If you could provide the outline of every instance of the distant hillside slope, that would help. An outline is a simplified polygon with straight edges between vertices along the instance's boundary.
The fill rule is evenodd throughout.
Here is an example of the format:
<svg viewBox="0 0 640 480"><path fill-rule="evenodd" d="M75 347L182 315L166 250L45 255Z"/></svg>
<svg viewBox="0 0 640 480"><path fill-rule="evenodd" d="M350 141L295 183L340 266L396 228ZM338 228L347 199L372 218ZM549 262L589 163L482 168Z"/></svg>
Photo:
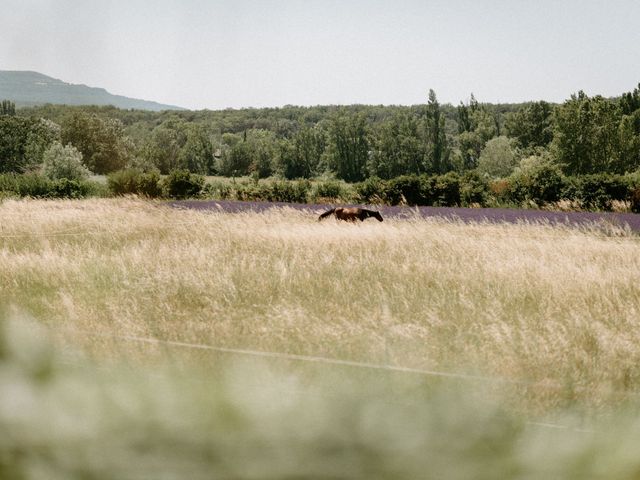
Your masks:
<svg viewBox="0 0 640 480"><path fill-rule="evenodd" d="M26 71L0 71L0 100L11 100L19 107L45 104L88 105L111 105L124 109L135 109L156 111L167 110L181 110L179 106L165 105L155 102L125 97L111 94L102 88L89 87L85 85L70 84L36 72Z"/></svg>

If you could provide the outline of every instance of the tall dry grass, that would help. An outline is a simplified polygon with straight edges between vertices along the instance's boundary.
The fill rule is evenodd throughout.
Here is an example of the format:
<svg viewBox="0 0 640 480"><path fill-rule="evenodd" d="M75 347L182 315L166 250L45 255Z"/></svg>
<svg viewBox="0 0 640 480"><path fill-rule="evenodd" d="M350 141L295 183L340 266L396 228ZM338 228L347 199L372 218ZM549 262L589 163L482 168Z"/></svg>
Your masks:
<svg viewBox="0 0 640 480"><path fill-rule="evenodd" d="M432 219L392 220L353 225L333 221L317 222L314 214L286 209L238 214L171 209L160 204L127 199L93 201L4 201L0 206L0 304L33 317L99 355L148 354L148 349L97 336L88 341L81 333L131 335L220 346L318 356L423 369L481 375L509 380L517 406L540 412L576 404L600 408L631 399L640 388L640 243L633 233L533 225L466 224Z"/></svg>

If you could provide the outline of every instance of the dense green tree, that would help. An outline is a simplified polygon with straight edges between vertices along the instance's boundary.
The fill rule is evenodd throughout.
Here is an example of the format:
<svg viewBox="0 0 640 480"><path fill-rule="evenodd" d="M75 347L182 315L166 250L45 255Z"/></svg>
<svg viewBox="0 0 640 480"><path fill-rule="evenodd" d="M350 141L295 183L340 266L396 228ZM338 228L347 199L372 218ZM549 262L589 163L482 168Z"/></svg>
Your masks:
<svg viewBox="0 0 640 480"><path fill-rule="evenodd" d="M620 147L618 162L620 168L617 170L627 172L640 168L640 109L638 109L630 115L623 115L618 128Z"/></svg>
<svg viewBox="0 0 640 480"><path fill-rule="evenodd" d="M29 119L18 118L6 116L0 116L0 173L13 172L23 172L31 162L25 156L26 145L25 141L31 130L33 122Z"/></svg>
<svg viewBox="0 0 640 480"><path fill-rule="evenodd" d="M249 130L246 141L250 148L251 160L249 169L251 173L259 178L265 178L271 176L275 168L278 146L275 134L268 130L259 129Z"/></svg>
<svg viewBox="0 0 640 480"><path fill-rule="evenodd" d="M145 143L142 148L140 154L146 163L154 165L162 174L167 174L171 171L181 167L181 151L187 141L188 122L181 118L173 116L154 128L149 139Z"/></svg>
<svg viewBox="0 0 640 480"><path fill-rule="evenodd" d="M61 140L61 129L60 125L45 119L41 118L37 120L33 118L33 126L29 134L26 139L26 147L25 154L30 164L36 166L42 163L45 151L50 147L53 142ZM29 166L29 169L34 168Z"/></svg>
<svg viewBox="0 0 640 480"><path fill-rule="evenodd" d="M631 115L638 110L640 110L640 84L637 85L639 86L632 91L634 92L628 92L623 94L620 100L620 104L621 110L623 115Z"/></svg>
<svg viewBox="0 0 640 480"><path fill-rule="evenodd" d="M487 141L494 137L498 134L498 124L493 114L489 110L487 106L479 103L472 94L470 102L468 106L461 104L458 108L458 126L459 130L458 141L460 152L463 157L463 169L471 169L476 167L481 153Z"/></svg>
<svg viewBox="0 0 640 480"><path fill-rule="evenodd" d="M0 104L0 115L3 115L14 116L16 113L15 103L12 102L8 100L3 100Z"/></svg>
<svg viewBox="0 0 640 480"><path fill-rule="evenodd" d="M104 174L121 169L125 167L133 149L132 143L124 134L122 122L116 119L106 119L94 114L87 114L81 111L75 111L63 121L61 135L62 142L65 146L70 144L77 148L82 154L85 165L96 174Z"/></svg>
<svg viewBox="0 0 640 480"><path fill-rule="evenodd" d="M283 176L288 179L301 178L309 178L320 173L321 167L321 159L326 147L326 137L324 131L318 127L311 128L304 126L289 140L285 139L280 143L280 150L278 160L278 169Z"/></svg>
<svg viewBox="0 0 640 480"><path fill-rule="evenodd" d="M368 128L364 114L352 114L342 111L332 117L329 123L328 161L331 168L341 179L352 182L361 181L366 177L366 166L369 155L369 149Z"/></svg>
<svg viewBox="0 0 640 480"><path fill-rule="evenodd" d="M1 115L0 120L0 173L11 172L20 173L36 169L42 162L43 154L53 141L59 139L59 130L58 126L49 121L35 118L23 118L15 116Z"/></svg>
<svg viewBox="0 0 640 480"><path fill-rule="evenodd" d="M460 104L457 108L457 114L458 134L471 131L472 127L470 116L470 108L461 101Z"/></svg>
<svg viewBox="0 0 640 480"><path fill-rule="evenodd" d="M244 176L249 174L253 157L250 144L243 140L241 136L233 134L225 134L223 141L227 142L218 163L217 170L222 175L232 177Z"/></svg>
<svg viewBox="0 0 640 480"><path fill-rule="evenodd" d="M558 201L561 197L566 185L566 180L557 164L551 162L545 154L532 156L521 161L519 166L509 178L512 199L518 202L534 203L540 205L545 203Z"/></svg>
<svg viewBox="0 0 640 480"><path fill-rule="evenodd" d="M161 183L166 195L172 198L184 198L197 196L201 192L205 182L204 177L200 175L191 173L187 170L172 170L163 180Z"/></svg>
<svg viewBox="0 0 640 480"><path fill-rule="evenodd" d="M220 174L228 176L241 176L252 174L260 178L264 178L273 174L278 156L278 142L273 132L257 129L244 131L242 135L228 134L223 134L223 151L217 167Z"/></svg>
<svg viewBox="0 0 640 480"><path fill-rule="evenodd" d="M558 161L566 174L573 175L589 174L601 172L622 173L638 168L637 157L633 152L635 143L632 118L623 123L621 109L617 103L599 96L590 98L582 91L556 109L554 146Z"/></svg>
<svg viewBox="0 0 640 480"><path fill-rule="evenodd" d="M215 168L214 163L214 154L211 140L204 127L198 124L190 124L187 130L185 143L179 154L179 163L181 167L186 169L193 173L205 175L214 173Z"/></svg>
<svg viewBox="0 0 640 480"><path fill-rule="evenodd" d="M477 169L480 174L493 178L506 177L512 173L517 164L517 160L511 140L505 136L499 136L488 141L485 146L480 155Z"/></svg>
<svg viewBox="0 0 640 480"><path fill-rule="evenodd" d="M566 172L624 172L639 168L640 88L635 89L616 99L591 99L579 108L568 105L554 106L542 101L519 105L479 103L472 94L470 101L457 107L440 104L431 90L427 104L410 106L369 106L365 105L230 109L218 111L147 112L95 106L74 107L52 105L16 109L16 116L25 120L30 117L43 118L65 126L65 143L76 145L83 153L87 166L116 160L115 165L122 165L122 155L112 155L104 136L104 124L117 124L127 164L148 170L158 169L165 173L178 167L202 173L218 172L230 175L253 174L260 177L277 172L288 178L304 178L327 172L352 181L372 175L388 178L404 174L445 172L452 168L459 172L476 168L489 140L505 134L514 139L520 155L534 155L542 148L551 151L555 160L562 161ZM18 142L14 136L0 139L4 167L25 170L36 168L50 142L41 142L39 135L24 136ZM75 116L80 118L73 139L69 141L70 119ZM135 145L135 150L130 148L129 136ZM557 108L560 112L557 121L554 113ZM103 170L114 168L110 163Z"/></svg>
<svg viewBox="0 0 640 480"><path fill-rule="evenodd" d="M421 141L419 122L415 116L401 113L388 119L378 127L372 136L372 151L367 164L367 168L369 175L387 179L402 175L423 173L427 170L424 162L425 156L425 143Z"/></svg>
<svg viewBox="0 0 640 480"><path fill-rule="evenodd" d="M627 166L627 170L640 167L640 83L638 87L631 92L623 94L621 101L621 110L623 114L619 129L620 133L621 149L621 163Z"/></svg>
<svg viewBox="0 0 640 480"><path fill-rule="evenodd" d="M513 137L517 142L519 147L526 149L533 149L537 147L547 147L553 139L553 121L552 117L553 111L552 105L544 101L540 101L527 104L522 107L517 111L506 115L505 122L506 132L508 136Z"/></svg>

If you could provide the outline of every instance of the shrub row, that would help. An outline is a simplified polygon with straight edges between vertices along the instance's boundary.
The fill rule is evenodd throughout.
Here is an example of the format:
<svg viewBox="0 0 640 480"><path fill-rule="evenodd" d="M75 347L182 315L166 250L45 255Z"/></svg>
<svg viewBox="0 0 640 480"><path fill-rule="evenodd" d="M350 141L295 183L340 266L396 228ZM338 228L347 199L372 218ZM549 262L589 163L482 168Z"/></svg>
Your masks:
<svg viewBox="0 0 640 480"><path fill-rule="evenodd" d="M374 176L356 185L355 189L358 200L364 203L378 203L394 205L400 204L430 206L466 206L475 204L482 205L486 204L486 198L488 189L487 182L475 173L467 173L461 176L453 172L444 175L430 176L407 175L388 180L382 180Z"/></svg>
<svg viewBox="0 0 640 480"><path fill-rule="evenodd" d="M113 195L119 195L134 194L151 198L156 198L165 196L172 198L185 198L198 196L202 191L204 184L204 176L193 174L186 170L174 170L166 177L163 180L157 172L145 172L135 169L128 169L115 172L108 176L107 181L108 188Z"/></svg>
<svg viewBox="0 0 640 480"><path fill-rule="evenodd" d="M520 205L532 203L539 206L564 200L568 200L587 210L612 210L615 201L630 201L632 211L637 211L640 207L640 195L638 177L634 175L597 174L572 177L565 177L552 167L544 167L537 170L528 175L515 175L506 180L506 185L499 187L499 182L495 182L491 185L493 193L501 192L496 196L498 200L515 203Z"/></svg>
<svg viewBox="0 0 640 480"><path fill-rule="evenodd" d="M629 201L633 212L640 212L640 177L633 175L625 175L600 174L575 177L566 177L554 166L543 166L528 172L515 174L508 178L493 181L489 181L474 173L468 173L462 176L452 173L440 176L403 176L388 180L370 178L355 186L358 200L364 203L380 203L394 205L400 204L430 206L488 206L539 207L568 199L578 208L589 210L612 210L615 201Z"/></svg>
<svg viewBox="0 0 640 480"><path fill-rule="evenodd" d="M40 198L78 198L93 196L135 194L148 197L188 198L192 197L254 201L292 202L299 203L355 202L372 204L442 206L485 206L540 207L563 200L569 200L575 207L590 210L612 210L615 201L628 201L633 212L640 212L640 174L624 175L599 174L576 177L566 177L553 165L542 165L524 172L518 172L507 178L490 181L473 172L462 175L452 172L440 176L409 175L387 180L372 177L362 182L350 185L336 180L313 181L303 180L239 180L231 179L215 180L205 185L204 177L181 170L174 171L164 178L155 172L146 173L138 170L125 170L113 173L107 179L108 193L104 186L92 181L63 179L53 180L38 174L0 174L0 195L5 196L24 196Z"/></svg>
<svg viewBox="0 0 640 480"><path fill-rule="evenodd" d="M134 169L117 171L111 174L107 177L107 184L110 191L113 195L121 195L134 194L154 198L162 196L161 180L160 175L156 172L147 173Z"/></svg>
<svg viewBox="0 0 640 480"><path fill-rule="evenodd" d="M36 198L81 198L93 196L101 196L105 194L104 190L100 184L87 180L70 180L65 178L52 180L42 175L36 174L21 174L10 173L0 175L0 191L3 196L33 197Z"/></svg>
<svg viewBox="0 0 640 480"><path fill-rule="evenodd" d="M304 203L350 202L354 200L353 187L342 182L332 180L312 182L308 180L262 180L258 181L250 180L215 180L206 185L202 195L207 198L249 201L262 201Z"/></svg>

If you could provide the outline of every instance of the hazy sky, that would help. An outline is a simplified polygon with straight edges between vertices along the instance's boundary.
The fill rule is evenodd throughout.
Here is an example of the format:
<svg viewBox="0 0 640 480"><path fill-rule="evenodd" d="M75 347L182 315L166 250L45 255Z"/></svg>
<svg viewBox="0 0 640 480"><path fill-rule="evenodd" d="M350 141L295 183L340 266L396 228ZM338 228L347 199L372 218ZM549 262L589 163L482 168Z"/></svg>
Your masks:
<svg viewBox="0 0 640 480"><path fill-rule="evenodd" d="M193 109L230 107L368 103L373 104L425 104L429 88L434 88L441 102L459 103L473 92L479 101L506 102L537 100L561 101L579 90L610 97L633 89L640 81L640 0L387 0L98 0L0 0L2 24L0 32L0 70L34 70L69 82L104 87L112 93L173 104Z"/></svg>

